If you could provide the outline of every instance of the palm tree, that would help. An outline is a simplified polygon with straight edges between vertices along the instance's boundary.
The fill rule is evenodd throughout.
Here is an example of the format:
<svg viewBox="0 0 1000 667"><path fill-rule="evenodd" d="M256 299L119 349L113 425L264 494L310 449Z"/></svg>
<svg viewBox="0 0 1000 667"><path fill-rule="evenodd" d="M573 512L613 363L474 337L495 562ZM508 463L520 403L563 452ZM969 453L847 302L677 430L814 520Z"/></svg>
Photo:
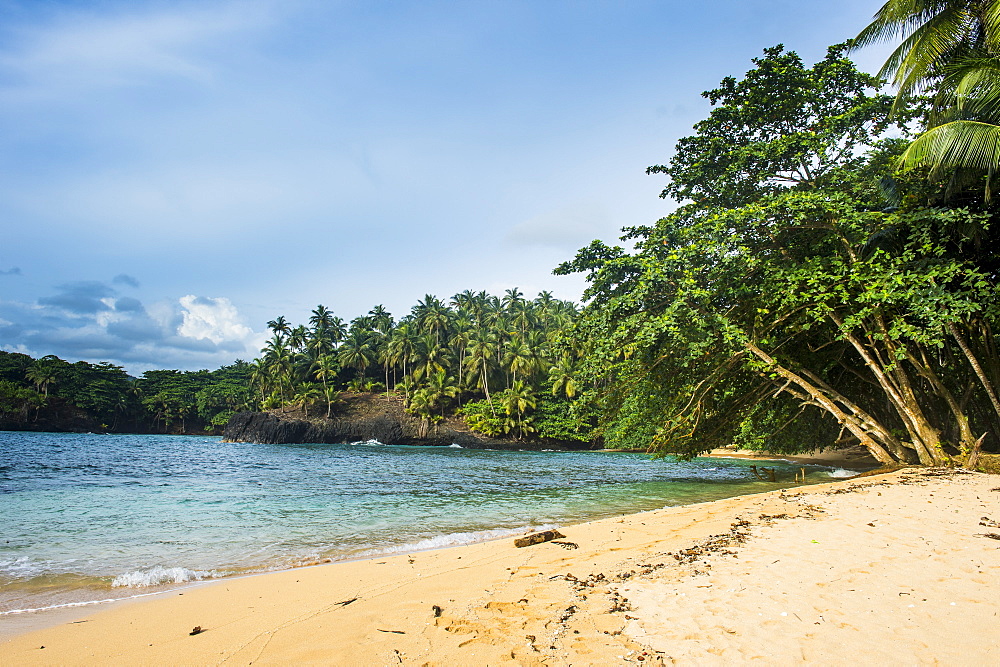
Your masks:
<svg viewBox="0 0 1000 667"><path fill-rule="evenodd" d="M444 413L448 398L454 398L458 393L459 389L455 382L454 376L448 375L444 369L438 371L430 377L424 391L431 406L440 408L442 418L444 417Z"/></svg>
<svg viewBox="0 0 1000 667"><path fill-rule="evenodd" d="M288 345L294 352L300 354L305 350L310 337L308 329L303 325L298 325L291 329L288 335Z"/></svg>
<svg viewBox="0 0 1000 667"><path fill-rule="evenodd" d="M555 396L562 394L569 398L573 398L576 394L578 390L578 384L575 378L576 369L572 357L565 353L554 366L549 369L549 378L552 384L552 394Z"/></svg>
<svg viewBox="0 0 1000 667"><path fill-rule="evenodd" d="M505 392L503 402L505 412L512 420L510 425L517 429L519 438L529 431L528 422L525 418L527 410L536 408L537 402L535 396L521 380L513 383L512 387Z"/></svg>
<svg viewBox="0 0 1000 667"><path fill-rule="evenodd" d="M330 353L335 349L334 316L324 305L319 305L313 311L309 321L312 327L310 339L307 343L307 347L314 360L318 360L322 356Z"/></svg>
<svg viewBox="0 0 1000 667"><path fill-rule="evenodd" d="M267 322L267 327L272 330L274 336L283 337L289 333L290 333L290 326L284 316L280 316L274 320Z"/></svg>
<svg viewBox="0 0 1000 667"><path fill-rule="evenodd" d="M413 308L413 312L418 327L424 332L432 334L438 344L449 326L451 313L447 306L436 297L429 294Z"/></svg>
<svg viewBox="0 0 1000 667"><path fill-rule="evenodd" d="M58 377L56 364L53 361L53 357L48 356L36 360L29 366L25 372L25 377L35 385L39 392L43 392L45 398L47 401L49 386L56 383Z"/></svg>
<svg viewBox="0 0 1000 667"><path fill-rule="evenodd" d="M327 398L327 409L326 418L330 418L332 403L330 391L329 380L335 378L339 370L339 365L336 358L333 354L323 354L314 363L315 375L322 380L324 396Z"/></svg>
<svg viewBox="0 0 1000 667"><path fill-rule="evenodd" d="M935 92L927 130L912 142L900 159L899 169L907 170L920 166L930 167L932 178L939 177L945 169L955 167L994 172L1000 164L1000 14L1000 4L994 0L888 0L876 14L873 21L855 38L853 49L900 36L902 41L883 66L879 76L889 77L898 88L897 108L909 97L927 91Z"/></svg>
<svg viewBox="0 0 1000 667"><path fill-rule="evenodd" d="M429 378L435 373L445 370L448 364L447 353L447 348L439 344L435 337L430 334L424 334L416 339L414 359L415 365L413 372L414 379Z"/></svg>
<svg viewBox="0 0 1000 667"><path fill-rule="evenodd" d="M519 371L526 377L530 375L534 368L534 356L532 350L521 337L514 337L506 344L502 361L504 367L510 371L512 384L517 383L517 375Z"/></svg>
<svg viewBox="0 0 1000 667"><path fill-rule="evenodd" d="M409 375L408 365L415 358L416 350L416 335L411 321L404 319L392 333L386 349L386 354L392 364L402 366L404 379ZM408 401L410 384L406 383L404 387L404 393Z"/></svg>
<svg viewBox="0 0 1000 667"><path fill-rule="evenodd" d="M490 396L488 379L490 370L494 363L496 353L499 348L495 335L487 329L478 329L473 335L467 347L466 366L472 371L480 373L479 385L483 390L492 412L496 415Z"/></svg>
<svg viewBox="0 0 1000 667"><path fill-rule="evenodd" d="M984 49L994 52L1000 41L1000 6L993 0L888 0L853 41L852 48L857 49L899 36L904 39L886 61L879 73L880 77L888 78L898 87L898 98L904 98L933 87L948 65L971 56L981 56Z"/></svg>
<svg viewBox="0 0 1000 667"><path fill-rule="evenodd" d="M291 383L294 360L292 351L286 346L286 342L277 331L272 338L267 342L263 351L268 374L273 383L277 385L282 403L285 404L285 386L291 387Z"/></svg>
<svg viewBox="0 0 1000 667"><path fill-rule="evenodd" d="M302 384L298 388L293 397L292 402L300 408L307 417L309 407L315 403L319 398L323 396L323 391L314 385Z"/></svg>
<svg viewBox="0 0 1000 667"><path fill-rule="evenodd" d="M367 367L371 365L374 355L366 335L360 329L350 332L340 348L338 354L339 361L345 366L356 368L358 372L357 379L360 383Z"/></svg>
<svg viewBox="0 0 1000 667"><path fill-rule="evenodd" d="M383 365L387 403L389 401L389 355L387 351L389 339L394 323L392 315L380 304L369 311L368 318L377 336L375 344L377 358Z"/></svg>

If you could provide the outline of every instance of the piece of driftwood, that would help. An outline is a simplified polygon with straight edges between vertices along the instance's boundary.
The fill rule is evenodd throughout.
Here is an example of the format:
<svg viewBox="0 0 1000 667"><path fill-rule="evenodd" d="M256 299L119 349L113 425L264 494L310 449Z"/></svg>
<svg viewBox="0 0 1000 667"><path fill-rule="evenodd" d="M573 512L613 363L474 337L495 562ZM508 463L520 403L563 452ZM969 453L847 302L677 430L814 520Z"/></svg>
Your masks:
<svg viewBox="0 0 1000 667"><path fill-rule="evenodd" d="M977 441L969 454L965 467L971 470L975 470L978 465L982 446L988 433L984 433Z"/></svg>
<svg viewBox="0 0 1000 667"><path fill-rule="evenodd" d="M754 465L750 467L756 477L763 481L776 482L775 473L775 469L771 468L761 467L758 472L758 466ZM762 473L767 473L766 478Z"/></svg>
<svg viewBox="0 0 1000 667"><path fill-rule="evenodd" d="M547 530L536 533L530 534L520 538L516 538L514 542L515 546L519 548L567 537L556 530Z"/></svg>

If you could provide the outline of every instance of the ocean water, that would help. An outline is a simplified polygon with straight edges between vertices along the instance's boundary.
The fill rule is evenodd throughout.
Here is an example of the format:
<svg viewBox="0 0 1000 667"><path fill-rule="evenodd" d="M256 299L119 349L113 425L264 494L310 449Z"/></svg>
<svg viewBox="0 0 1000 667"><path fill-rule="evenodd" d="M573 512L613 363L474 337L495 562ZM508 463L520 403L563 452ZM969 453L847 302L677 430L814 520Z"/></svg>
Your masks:
<svg viewBox="0 0 1000 667"><path fill-rule="evenodd" d="M651 459L643 454L587 452L505 452L448 448L384 446L377 443L268 445L223 442L215 437L0 432L0 617L35 610L150 594L198 580L292 567L328 559L336 561L475 542L580 521L791 486L799 465L778 463L778 484L757 481L747 461L703 458L690 462ZM809 466L807 484L828 481L847 472L829 467Z"/></svg>

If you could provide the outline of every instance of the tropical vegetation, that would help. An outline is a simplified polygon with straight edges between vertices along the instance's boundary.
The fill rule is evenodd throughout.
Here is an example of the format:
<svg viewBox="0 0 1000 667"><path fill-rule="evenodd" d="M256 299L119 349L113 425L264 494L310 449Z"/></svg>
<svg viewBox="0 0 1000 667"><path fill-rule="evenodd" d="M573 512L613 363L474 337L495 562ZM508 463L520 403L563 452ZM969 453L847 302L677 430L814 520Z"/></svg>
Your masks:
<svg viewBox="0 0 1000 667"><path fill-rule="evenodd" d="M342 391L382 393L388 402L399 399L406 410L420 418L425 431L451 414L462 415L470 427L488 436L531 437L589 440L594 413L577 407L581 391L575 380L575 368L586 350L580 339L565 335L577 317L577 307L544 291L531 300L515 287L500 297L466 289L446 301L428 294L398 321L380 304L348 324L321 304L313 310L308 324L292 325L282 316L268 323L272 335L259 358L252 363L252 386L263 409L296 410L329 418Z"/></svg>
<svg viewBox="0 0 1000 667"><path fill-rule="evenodd" d="M916 120L929 117L921 100L881 95L881 80L856 70L840 44L811 68L781 46L767 49L743 79L728 78L705 95L715 107L690 137L682 139L669 163L648 170L669 177L662 196L676 200L678 209L655 224L625 229L631 250L594 242L558 271L586 273L590 285L578 330L591 343L581 380L603 384L604 437L612 447L651 443L653 451L691 456L715 446L732 444L787 452L859 442L881 461L937 465L967 460L983 443L995 448L1000 418L997 390L1000 373L995 334L998 301L992 206L981 185L897 170Z"/></svg>
<svg viewBox="0 0 1000 667"><path fill-rule="evenodd" d="M35 359L25 354L0 351L0 422L7 428L38 428L42 427L135 432L219 432L236 411L256 408L249 391L250 366L242 361L211 371L150 370L137 377L130 376L122 367L105 362L96 364L80 361L72 363L51 355Z"/></svg>

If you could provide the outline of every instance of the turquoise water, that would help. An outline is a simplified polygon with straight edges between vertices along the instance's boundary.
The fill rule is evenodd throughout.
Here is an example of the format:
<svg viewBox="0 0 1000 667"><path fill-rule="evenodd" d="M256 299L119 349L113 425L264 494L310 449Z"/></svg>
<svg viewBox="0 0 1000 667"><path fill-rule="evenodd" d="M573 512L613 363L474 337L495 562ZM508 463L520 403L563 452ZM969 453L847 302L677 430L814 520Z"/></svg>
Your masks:
<svg viewBox="0 0 1000 667"><path fill-rule="evenodd" d="M324 559L338 560L466 543L574 522L791 486L799 465L777 463L779 484L763 483L754 477L747 461L702 458L691 462L653 461L641 454L586 452L508 452L446 448L382 446L376 443L272 445L221 442L218 437L70 434L0 432L0 614L137 595L194 580L291 567ZM834 468L810 466L808 482L829 481Z"/></svg>

